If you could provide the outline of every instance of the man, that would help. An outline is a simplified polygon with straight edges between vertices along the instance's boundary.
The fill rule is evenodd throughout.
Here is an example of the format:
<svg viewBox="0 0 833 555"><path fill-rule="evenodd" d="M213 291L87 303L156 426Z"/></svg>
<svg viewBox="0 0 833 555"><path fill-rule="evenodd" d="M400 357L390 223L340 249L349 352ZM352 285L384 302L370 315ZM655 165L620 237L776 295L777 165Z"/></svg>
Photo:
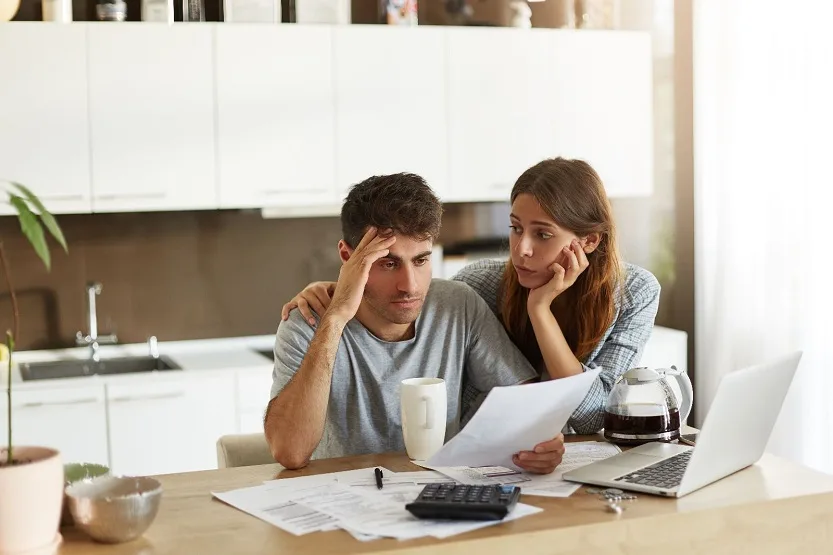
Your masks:
<svg viewBox="0 0 833 555"><path fill-rule="evenodd" d="M432 279L430 254L441 225L442 205L422 178L411 173L372 177L352 187L341 210L343 238L338 245L342 265L331 303L314 330L296 310L277 329L272 395L264 421L265 434L275 459L291 470L305 466L309 459L404 450L400 410L399 385L403 379L418 377L444 378L448 392L447 440L458 431L463 373L480 391L537 380L537 374L514 345L483 300L467 286L458 282ZM549 473L558 465L564 452L563 435L515 455L517 465L533 472Z"/></svg>

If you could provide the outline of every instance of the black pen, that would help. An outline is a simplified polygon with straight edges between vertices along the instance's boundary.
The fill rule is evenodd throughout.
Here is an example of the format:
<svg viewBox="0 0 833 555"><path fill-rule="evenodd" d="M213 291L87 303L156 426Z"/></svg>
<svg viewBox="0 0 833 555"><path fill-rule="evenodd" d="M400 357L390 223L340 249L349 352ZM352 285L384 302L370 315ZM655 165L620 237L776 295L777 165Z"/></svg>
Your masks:
<svg viewBox="0 0 833 555"><path fill-rule="evenodd" d="M383 481L382 483L383 474L381 469L377 467L376 469L375 467L375 474L376 484L378 489L382 489L383 487Z"/></svg>

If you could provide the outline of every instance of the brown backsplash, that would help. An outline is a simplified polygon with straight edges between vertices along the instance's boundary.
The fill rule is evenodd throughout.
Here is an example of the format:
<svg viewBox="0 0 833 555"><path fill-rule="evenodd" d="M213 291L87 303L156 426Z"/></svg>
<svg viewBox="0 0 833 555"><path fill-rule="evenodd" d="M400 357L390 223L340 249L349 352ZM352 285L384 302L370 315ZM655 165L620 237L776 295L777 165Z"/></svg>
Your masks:
<svg viewBox="0 0 833 555"><path fill-rule="evenodd" d="M16 218L0 216L0 240L4 241L22 317L18 349L58 348L73 345L76 331L88 332L85 285L89 281L100 281L104 287L98 299L99 334L116 333L122 343L141 342L155 334L160 341L265 334L275 333L281 305L312 279L336 279L339 266L336 246L340 236L339 218L282 219L264 220L258 211L198 211L190 212L131 213L57 216L69 243L69 254L52 244L52 270L48 273L21 234ZM467 238L473 233L469 215L476 205L447 206L442 239ZM11 328L11 303L4 284L0 281L0 330Z"/></svg>

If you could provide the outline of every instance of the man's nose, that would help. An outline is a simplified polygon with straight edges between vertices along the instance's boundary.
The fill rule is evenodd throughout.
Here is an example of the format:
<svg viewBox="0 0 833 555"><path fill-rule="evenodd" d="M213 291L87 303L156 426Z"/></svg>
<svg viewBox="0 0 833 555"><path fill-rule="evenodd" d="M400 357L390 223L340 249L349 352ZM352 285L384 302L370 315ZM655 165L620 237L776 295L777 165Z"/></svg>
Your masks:
<svg viewBox="0 0 833 555"><path fill-rule="evenodd" d="M416 292L416 288L417 286L415 269L409 265L405 265L402 269L399 282L398 283L398 289L402 292L411 294Z"/></svg>

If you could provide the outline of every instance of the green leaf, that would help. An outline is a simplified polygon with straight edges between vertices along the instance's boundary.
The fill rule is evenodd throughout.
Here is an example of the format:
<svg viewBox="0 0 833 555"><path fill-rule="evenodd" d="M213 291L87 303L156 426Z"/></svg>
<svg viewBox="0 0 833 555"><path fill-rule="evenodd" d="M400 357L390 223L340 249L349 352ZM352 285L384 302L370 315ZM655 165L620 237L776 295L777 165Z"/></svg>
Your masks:
<svg viewBox="0 0 833 555"><path fill-rule="evenodd" d="M10 202L18 212L22 231L33 247L36 253L41 258L48 271L51 267L51 263L50 254L48 249L44 232L40 222L23 199L13 193L9 193Z"/></svg>
<svg viewBox="0 0 833 555"><path fill-rule="evenodd" d="M45 226L56 240L63 248L65 252L68 252L67 244L61 229L52 214L48 211L40 200L30 189L19 183L11 182L12 186L18 189L26 198L38 211L41 219Z"/></svg>

